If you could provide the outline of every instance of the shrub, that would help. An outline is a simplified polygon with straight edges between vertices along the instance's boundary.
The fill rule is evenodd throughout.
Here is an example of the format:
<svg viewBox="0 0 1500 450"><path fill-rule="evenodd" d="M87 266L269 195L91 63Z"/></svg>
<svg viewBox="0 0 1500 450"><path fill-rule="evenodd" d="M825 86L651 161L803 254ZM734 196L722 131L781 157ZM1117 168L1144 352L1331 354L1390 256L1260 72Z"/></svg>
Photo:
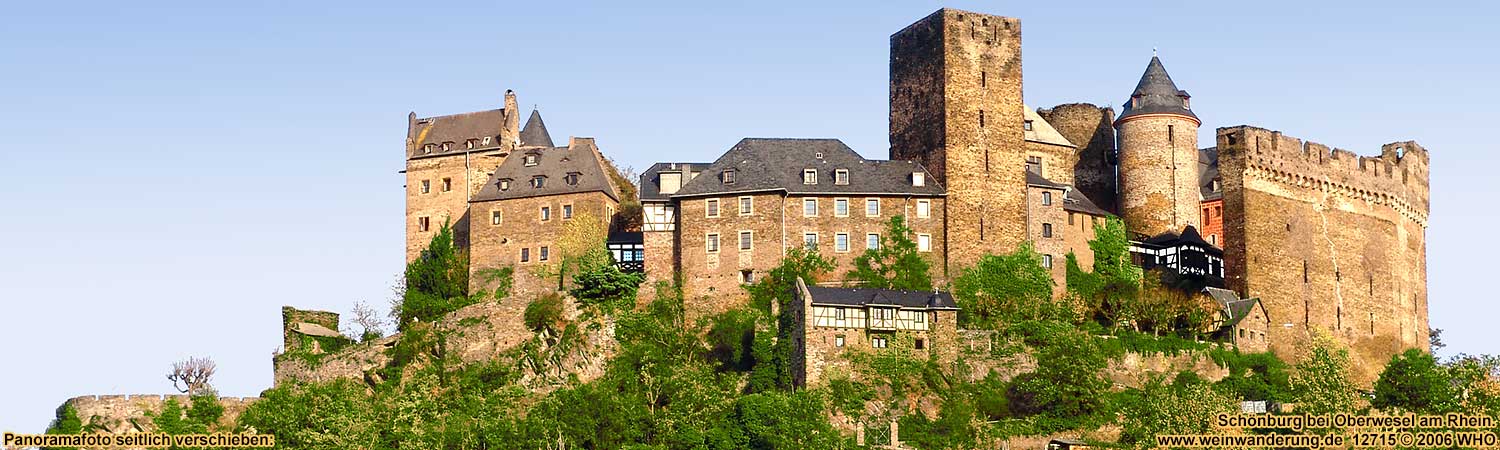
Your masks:
<svg viewBox="0 0 1500 450"><path fill-rule="evenodd" d="M538 296L528 303L523 315L524 324L535 333L543 330L560 331L563 324L563 299L561 295L555 292L548 292Z"/></svg>

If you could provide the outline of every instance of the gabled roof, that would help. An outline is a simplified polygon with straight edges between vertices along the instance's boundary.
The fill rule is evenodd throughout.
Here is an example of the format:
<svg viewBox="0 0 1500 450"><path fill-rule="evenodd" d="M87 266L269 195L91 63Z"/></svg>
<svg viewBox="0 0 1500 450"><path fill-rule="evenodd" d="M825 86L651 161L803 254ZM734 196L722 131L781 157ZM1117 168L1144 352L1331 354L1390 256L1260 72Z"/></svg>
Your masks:
<svg viewBox="0 0 1500 450"><path fill-rule="evenodd" d="M1222 250L1218 246L1206 242L1194 226L1188 224L1181 234L1170 231L1165 232L1149 238L1137 241L1138 243L1161 248L1172 247L1176 247L1184 245L1194 245L1202 247L1212 252L1221 252Z"/></svg>
<svg viewBox="0 0 1500 450"><path fill-rule="evenodd" d="M416 119L413 114L409 128L409 136L412 141L412 147L408 157L417 157L464 152L468 150L466 143L471 138L479 141L476 147L484 146L483 140L486 136L492 138L489 146L497 146L499 136L504 123L504 109L489 110ZM432 144L436 147L430 154L423 151L426 144ZM444 152L441 145L446 142L451 144L448 151Z"/></svg>
<svg viewBox="0 0 1500 450"><path fill-rule="evenodd" d="M1234 327L1246 317L1261 301L1257 298L1241 299L1235 291L1212 287L1206 287L1202 290L1216 301L1225 317L1224 327Z"/></svg>
<svg viewBox="0 0 1500 450"><path fill-rule="evenodd" d="M525 125L519 134L520 147L554 147L553 142L540 115L539 111L534 109Z"/></svg>
<svg viewBox="0 0 1500 450"><path fill-rule="evenodd" d="M909 308L948 309L959 309L950 293L939 291L914 291L879 289L828 287L808 285L807 289L812 298L810 303L818 305L857 306L889 306Z"/></svg>
<svg viewBox="0 0 1500 450"><path fill-rule="evenodd" d="M1024 115L1024 120L1032 123L1030 130L1023 130L1025 140L1029 141L1077 148L1076 145L1062 135L1033 109L1029 106L1023 105Z"/></svg>
<svg viewBox="0 0 1500 450"><path fill-rule="evenodd" d="M925 168L912 161L867 160L837 139L744 138L703 171L701 175L687 182L673 197L682 197L765 191L783 191L789 194L903 194L925 196L939 196L945 192ZM808 169L816 170L816 184L803 184L803 172ZM848 184L836 184L835 174L837 170L848 170ZM912 173L923 173L924 186L913 186ZM722 173L731 170L735 172L733 183L723 183Z"/></svg>
<svg viewBox="0 0 1500 450"><path fill-rule="evenodd" d="M664 172L680 172L684 174L683 184L712 163L679 163L659 162L654 164L641 174L639 182L639 197L641 201L668 201L669 195L661 194L658 174Z"/></svg>
<svg viewBox="0 0 1500 450"><path fill-rule="evenodd" d="M1158 57L1153 56L1136 87L1132 92L1131 99L1127 99L1117 123L1130 117L1149 114L1173 114L1189 117L1198 122L1197 116L1184 104L1184 99L1190 97L1187 92L1177 88ZM1139 97L1139 102L1130 101Z"/></svg>
<svg viewBox="0 0 1500 450"><path fill-rule="evenodd" d="M587 192L601 192L618 202L619 195L608 175L592 139L575 138L569 147L536 148L517 151L507 157L470 202L477 202ZM531 181L539 175L546 178L541 188L534 188ZM578 175L577 184L568 184L565 179L570 172ZM524 163L528 155L535 155L538 163L529 167ZM500 180L509 180L509 189L500 190Z"/></svg>

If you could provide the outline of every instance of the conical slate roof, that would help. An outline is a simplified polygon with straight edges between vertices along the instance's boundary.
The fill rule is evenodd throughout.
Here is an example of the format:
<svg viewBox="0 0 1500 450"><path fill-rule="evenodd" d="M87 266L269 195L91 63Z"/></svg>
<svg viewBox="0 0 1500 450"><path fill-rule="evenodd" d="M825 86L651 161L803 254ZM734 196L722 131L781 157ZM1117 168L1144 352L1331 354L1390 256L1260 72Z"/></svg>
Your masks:
<svg viewBox="0 0 1500 450"><path fill-rule="evenodd" d="M520 133L520 142L522 147L554 147L553 142L547 130L538 110L534 109Z"/></svg>
<svg viewBox="0 0 1500 450"><path fill-rule="evenodd" d="M1158 57L1153 56L1138 84L1127 101L1118 120L1122 120L1135 116L1150 114L1174 114L1189 117L1198 122L1196 115L1191 111L1187 99L1190 97L1187 92L1177 88Z"/></svg>

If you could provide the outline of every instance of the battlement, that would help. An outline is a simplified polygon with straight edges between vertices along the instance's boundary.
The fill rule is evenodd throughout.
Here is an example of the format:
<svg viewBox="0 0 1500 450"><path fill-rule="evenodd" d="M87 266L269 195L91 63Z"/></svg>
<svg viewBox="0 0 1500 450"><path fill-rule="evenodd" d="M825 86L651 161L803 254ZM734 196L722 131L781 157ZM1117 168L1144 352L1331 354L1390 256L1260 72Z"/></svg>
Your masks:
<svg viewBox="0 0 1500 450"><path fill-rule="evenodd" d="M1410 218L1425 226L1430 207L1429 196L1429 152L1414 141L1395 142L1383 145L1379 156L1363 156L1351 151L1285 135L1280 132L1246 125L1217 129L1217 142L1221 167L1225 158L1241 158L1247 175L1258 176L1295 187L1318 189L1355 199L1391 206Z"/></svg>

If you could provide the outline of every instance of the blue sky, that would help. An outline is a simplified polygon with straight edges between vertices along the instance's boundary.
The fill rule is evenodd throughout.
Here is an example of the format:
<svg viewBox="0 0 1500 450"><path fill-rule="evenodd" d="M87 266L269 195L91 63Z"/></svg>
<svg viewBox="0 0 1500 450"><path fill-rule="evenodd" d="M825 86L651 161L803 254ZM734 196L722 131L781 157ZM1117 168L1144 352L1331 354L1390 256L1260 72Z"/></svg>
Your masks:
<svg viewBox="0 0 1500 450"><path fill-rule="evenodd" d="M1432 151L1432 208L1428 248L1431 321L1450 345L1443 353L1500 353L1490 327L1499 309L1481 284L1499 248L1484 232L1495 220L1497 156L1486 143L1500 98L1493 47L1500 42L1494 5L1355 2L1109 2L1060 8L1046 2L757 3L740 5L603 2L595 4L427 2L22 2L6 6L0 39L0 192L0 357L0 430L41 432L62 400L82 394L170 393L165 374L174 360L207 355L218 361L217 386L224 395L253 396L271 385L271 355L280 343L280 305L347 312L356 300L384 306L403 257L402 149L407 112L435 115L500 107L504 90L515 89L523 106L539 105L556 140L593 135L607 155L639 169L659 160L711 160L742 137L838 137L868 157L885 158L887 149L887 39L891 33L945 5L1023 19L1025 98L1032 107L1079 101L1117 105L1127 97L1156 47L1179 87L1192 92L1206 147L1215 127L1253 124L1368 155L1390 141L1415 139Z"/></svg>

